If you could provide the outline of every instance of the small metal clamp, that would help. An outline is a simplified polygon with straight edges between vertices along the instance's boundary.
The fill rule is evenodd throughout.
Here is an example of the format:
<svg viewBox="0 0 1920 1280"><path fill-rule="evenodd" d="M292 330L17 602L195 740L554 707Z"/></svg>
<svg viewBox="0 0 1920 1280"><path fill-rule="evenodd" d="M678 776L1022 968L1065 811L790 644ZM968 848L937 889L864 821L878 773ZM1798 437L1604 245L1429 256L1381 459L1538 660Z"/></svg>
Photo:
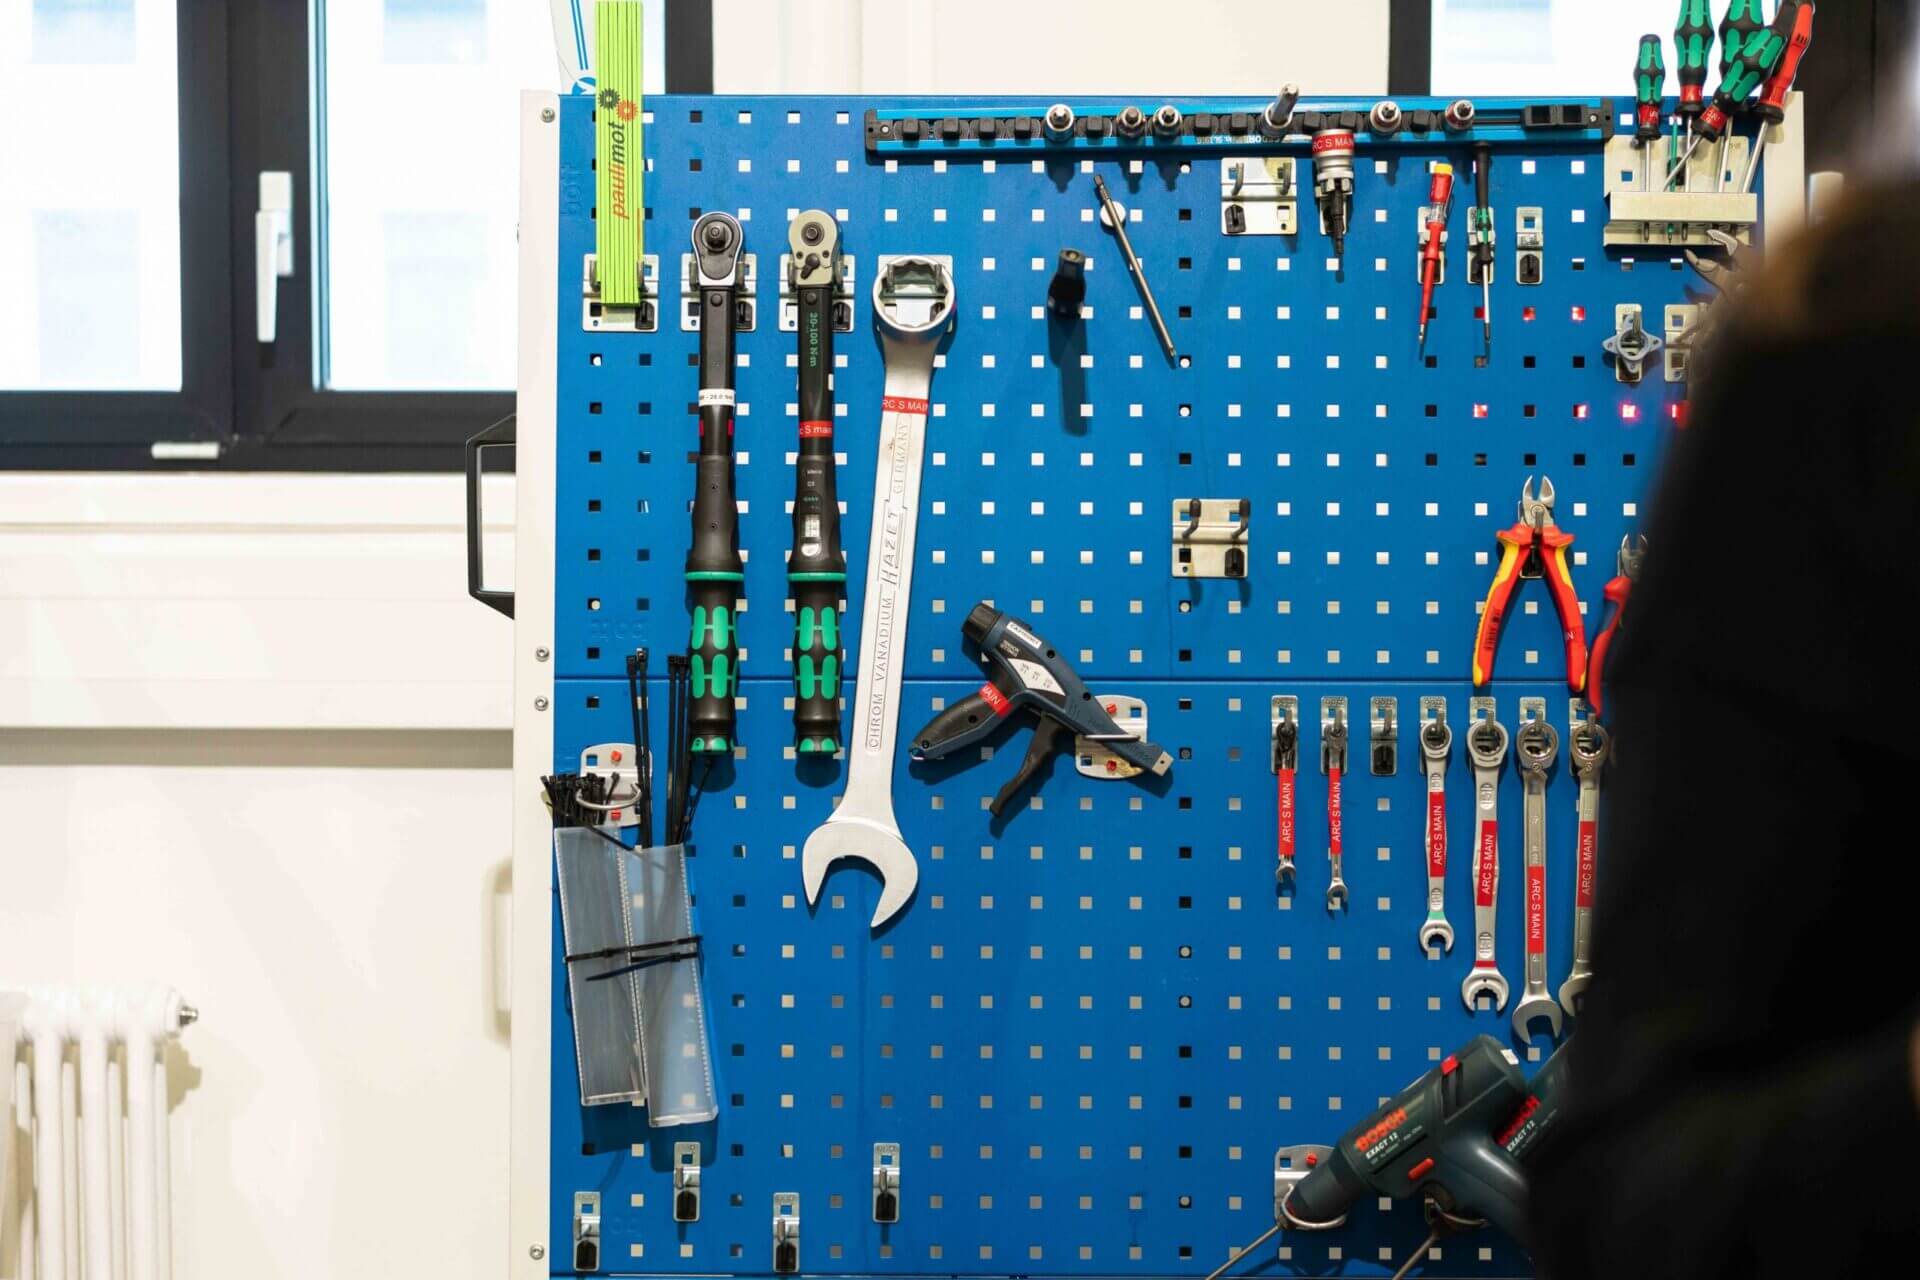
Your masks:
<svg viewBox="0 0 1920 1280"><path fill-rule="evenodd" d="M694 1222L700 1219L701 1192L700 1144L696 1142L679 1142L674 1145L673 1186L673 1217L676 1222Z"/></svg>
<svg viewBox="0 0 1920 1280"><path fill-rule="evenodd" d="M1615 358L1616 379L1622 383L1637 384L1642 381L1646 363L1656 357L1665 345L1664 339L1645 330L1643 308L1638 304L1626 303L1616 306L1616 322L1614 334L1603 342L1603 349Z"/></svg>
<svg viewBox="0 0 1920 1280"><path fill-rule="evenodd" d="M1281 768L1297 768L1299 741L1299 699L1291 695L1276 695L1271 698L1270 723L1273 749L1270 769L1277 774Z"/></svg>
<svg viewBox="0 0 1920 1280"><path fill-rule="evenodd" d="M594 1272L599 1270L601 1258L600 1238L601 1216L601 1196L594 1192L577 1192L574 1197L573 1228L573 1271L578 1272Z"/></svg>
<svg viewBox="0 0 1920 1280"><path fill-rule="evenodd" d="M1348 756L1348 699L1344 696L1326 696L1321 699L1321 773L1327 774L1331 765L1346 773Z"/></svg>
<svg viewBox="0 0 1920 1280"><path fill-rule="evenodd" d="M1172 573L1176 577L1243 579L1247 576L1251 498L1221 499L1183 498L1174 500L1172 532Z"/></svg>
<svg viewBox="0 0 1920 1280"><path fill-rule="evenodd" d="M1516 207L1516 250L1515 281L1524 286L1538 286L1544 282L1544 208L1535 206Z"/></svg>
<svg viewBox="0 0 1920 1280"><path fill-rule="evenodd" d="M1288 156L1240 156L1221 160L1220 190L1222 234L1229 236L1262 235L1294 235L1297 231L1298 193L1295 158Z"/></svg>
<svg viewBox="0 0 1920 1280"><path fill-rule="evenodd" d="M901 1184L900 1147L898 1143L875 1143L873 1147L872 1191L872 1221L884 1224L898 1223L900 1215L900 1190Z"/></svg>
<svg viewBox="0 0 1920 1280"><path fill-rule="evenodd" d="M773 1269L776 1273L789 1274L799 1272L800 1218L799 1193L781 1192L773 1195L774 1215L772 1221Z"/></svg>
<svg viewBox="0 0 1920 1280"><path fill-rule="evenodd" d="M1081 775L1101 780L1116 780L1136 777L1146 770L1116 754L1109 744L1083 735L1075 735L1074 766ZM1143 741L1148 740L1148 708L1145 701L1137 697L1095 693L1093 697L1128 737Z"/></svg>
<svg viewBox="0 0 1920 1280"><path fill-rule="evenodd" d="M1398 699L1393 696L1377 696L1370 699L1370 769L1373 776L1394 776L1397 772L1399 730L1398 725Z"/></svg>
<svg viewBox="0 0 1920 1280"><path fill-rule="evenodd" d="M628 305L611 305L603 302L596 254L584 255L582 286L582 331L656 332L658 325L659 289L658 282L659 259L657 254L645 254L639 267L638 302Z"/></svg>

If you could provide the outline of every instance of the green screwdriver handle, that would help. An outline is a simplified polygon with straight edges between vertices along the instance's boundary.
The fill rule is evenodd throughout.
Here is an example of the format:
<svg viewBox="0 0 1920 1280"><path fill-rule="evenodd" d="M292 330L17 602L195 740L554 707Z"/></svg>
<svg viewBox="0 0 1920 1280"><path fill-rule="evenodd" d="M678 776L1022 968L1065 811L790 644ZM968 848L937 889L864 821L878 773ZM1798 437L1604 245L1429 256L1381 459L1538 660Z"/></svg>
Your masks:
<svg viewBox="0 0 1920 1280"><path fill-rule="evenodd" d="M1733 60L1752 40L1767 29L1767 24L1763 17L1761 0L1732 0L1719 28L1720 48L1720 72L1724 78Z"/></svg>
<svg viewBox="0 0 1920 1280"><path fill-rule="evenodd" d="M1647 34L1641 38L1635 72L1637 110L1636 137L1643 141L1658 140L1662 130L1662 116L1666 79L1662 38L1657 34Z"/></svg>
<svg viewBox="0 0 1920 1280"><path fill-rule="evenodd" d="M1783 0L1772 26L1748 42L1735 57L1712 102L1698 120L1698 131L1712 138L1719 138L1727 126L1729 117L1768 79L1790 41L1802 0Z"/></svg>
<svg viewBox="0 0 1920 1280"><path fill-rule="evenodd" d="M1677 72L1681 88L1679 109L1682 115L1690 117L1700 115L1705 105L1705 87L1708 75L1708 58L1713 48L1714 36L1709 0L1681 0L1679 17L1675 30Z"/></svg>

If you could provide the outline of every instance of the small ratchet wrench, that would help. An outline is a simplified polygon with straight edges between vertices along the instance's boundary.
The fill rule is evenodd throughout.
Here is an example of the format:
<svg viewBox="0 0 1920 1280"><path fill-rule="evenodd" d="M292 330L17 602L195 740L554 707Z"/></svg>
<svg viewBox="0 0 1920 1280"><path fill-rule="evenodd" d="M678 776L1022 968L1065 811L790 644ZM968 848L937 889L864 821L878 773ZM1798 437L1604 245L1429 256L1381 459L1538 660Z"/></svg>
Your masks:
<svg viewBox="0 0 1920 1280"><path fill-rule="evenodd" d="M1348 759L1348 729L1344 720L1337 720L1324 727L1322 743L1323 761L1328 781L1328 800L1330 881L1326 896L1326 906L1329 913L1349 906L1348 888L1342 876L1343 848L1342 781Z"/></svg>
<svg viewBox="0 0 1920 1280"><path fill-rule="evenodd" d="M1592 980L1591 957L1593 907L1595 899L1597 845L1597 820L1601 777L1610 754L1610 734L1595 720L1583 721L1570 738L1570 764L1579 783L1576 903L1573 936L1573 959L1570 973L1559 989L1559 1002L1566 1011L1578 1015L1582 1010L1585 994Z"/></svg>
<svg viewBox="0 0 1920 1280"><path fill-rule="evenodd" d="M1495 1013L1503 1010L1509 994L1508 982L1500 972L1495 959L1497 885L1499 876L1498 816L1498 784L1509 746L1509 732L1490 716L1471 727L1467 735L1467 750L1475 774L1476 830L1473 870L1475 890L1475 953L1473 966L1462 984L1462 997L1469 1011L1477 1011L1481 995L1491 997Z"/></svg>
<svg viewBox="0 0 1920 1280"><path fill-rule="evenodd" d="M1549 772L1559 754L1559 733L1542 718L1523 724L1517 735L1515 757L1523 781L1526 947L1523 994L1512 1016L1514 1029L1524 1042L1532 1044L1531 1024L1542 1017L1548 1021L1552 1038L1558 1039L1562 1029L1563 1012L1548 991L1545 912L1546 830L1546 789Z"/></svg>
<svg viewBox="0 0 1920 1280"><path fill-rule="evenodd" d="M1426 842L1428 881L1428 914L1419 931L1420 946L1430 953L1437 947L1441 951L1449 953L1454 942L1454 930L1446 918L1444 908L1447 841L1445 778L1452 746L1452 731L1445 721L1437 718L1427 722L1420 733L1420 745L1425 768L1427 796Z"/></svg>

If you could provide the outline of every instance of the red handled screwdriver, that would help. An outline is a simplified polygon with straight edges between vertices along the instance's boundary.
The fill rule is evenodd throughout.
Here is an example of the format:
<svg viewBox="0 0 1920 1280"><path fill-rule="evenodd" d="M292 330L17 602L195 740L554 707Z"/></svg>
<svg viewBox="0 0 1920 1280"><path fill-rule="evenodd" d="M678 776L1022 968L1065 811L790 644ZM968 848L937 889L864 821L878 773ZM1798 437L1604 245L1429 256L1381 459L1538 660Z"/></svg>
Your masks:
<svg viewBox="0 0 1920 1280"><path fill-rule="evenodd" d="M1433 295L1440 271L1454 182L1454 170L1450 164L1440 163L1433 166L1428 205L1423 218L1422 249L1420 270L1422 295L1418 340L1420 348L1424 348Z"/></svg>
<svg viewBox="0 0 1920 1280"><path fill-rule="evenodd" d="M1801 4L1796 0L1783 0L1772 26L1746 43L1734 56L1713 100L1696 121L1693 139L1667 176L1669 185L1682 170L1703 141L1717 141L1728 129L1733 113L1775 72L1795 25Z"/></svg>
<svg viewBox="0 0 1920 1280"><path fill-rule="evenodd" d="M1785 120L1785 99L1796 79L1802 61L1811 44L1815 10L1813 0L1803 0L1795 17L1786 47L1755 106L1761 122L1740 189L1743 194L1751 190L1771 129Z"/></svg>

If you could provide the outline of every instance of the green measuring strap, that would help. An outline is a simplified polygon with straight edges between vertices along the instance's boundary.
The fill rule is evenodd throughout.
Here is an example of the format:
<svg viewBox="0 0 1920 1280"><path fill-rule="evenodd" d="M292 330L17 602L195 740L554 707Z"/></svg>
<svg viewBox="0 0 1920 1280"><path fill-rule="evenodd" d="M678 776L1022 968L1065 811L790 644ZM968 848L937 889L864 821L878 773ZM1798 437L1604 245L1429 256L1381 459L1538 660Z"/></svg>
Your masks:
<svg viewBox="0 0 1920 1280"><path fill-rule="evenodd" d="M597 0L595 11L596 109L596 266L603 304L634 307L641 301L640 270L643 259L644 198L643 95L643 5L641 0Z"/></svg>

